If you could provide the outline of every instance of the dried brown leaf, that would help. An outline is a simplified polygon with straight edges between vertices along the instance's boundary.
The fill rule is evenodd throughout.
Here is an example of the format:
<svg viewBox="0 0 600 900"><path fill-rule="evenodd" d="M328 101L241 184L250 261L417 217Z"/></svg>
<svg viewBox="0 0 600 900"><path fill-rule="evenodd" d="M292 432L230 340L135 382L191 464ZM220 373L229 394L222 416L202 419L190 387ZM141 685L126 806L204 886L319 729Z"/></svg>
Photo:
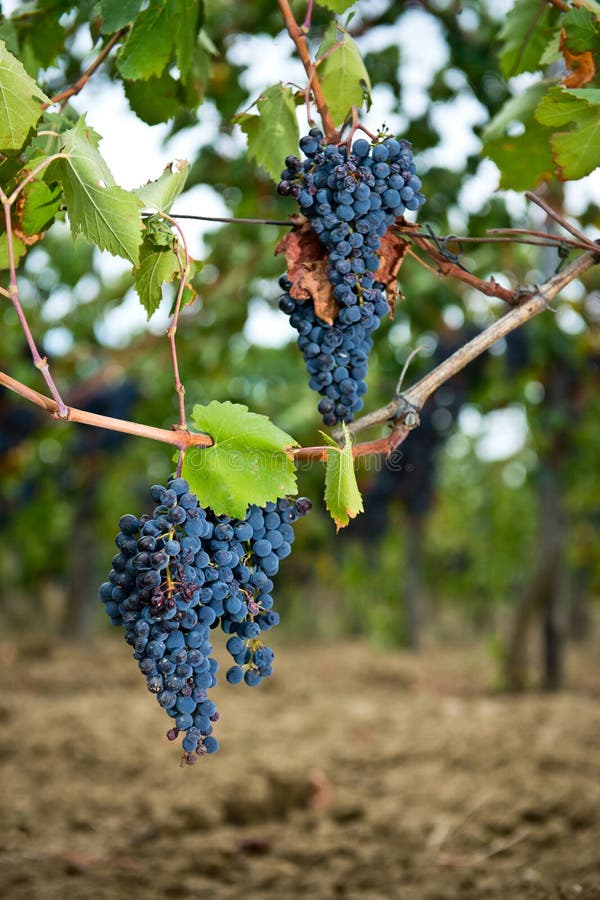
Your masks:
<svg viewBox="0 0 600 900"><path fill-rule="evenodd" d="M594 58L592 53L589 49L579 53L572 52L567 46L567 33L563 27L560 36L559 48L563 55L566 66L570 73L562 80L562 84L568 88L579 88L584 86L594 79L596 75L596 68Z"/></svg>
<svg viewBox="0 0 600 900"><path fill-rule="evenodd" d="M380 248L380 264L375 276L376 280L384 284L388 301L391 309L390 315L393 319L395 303L397 294L397 279L398 273L410 246L410 242L404 239L399 235L389 230L382 238Z"/></svg>
<svg viewBox="0 0 600 900"><path fill-rule="evenodd" d="M326 275L328 255L325 247L314 233L306 219L302 218L282 239L275 248L275 254L284 253L286 260L288 277L292 284L290 293L293 298L300 301L312 300L317 317L332 325L338 313L338 307L333 295L333 288Z"/></svg>

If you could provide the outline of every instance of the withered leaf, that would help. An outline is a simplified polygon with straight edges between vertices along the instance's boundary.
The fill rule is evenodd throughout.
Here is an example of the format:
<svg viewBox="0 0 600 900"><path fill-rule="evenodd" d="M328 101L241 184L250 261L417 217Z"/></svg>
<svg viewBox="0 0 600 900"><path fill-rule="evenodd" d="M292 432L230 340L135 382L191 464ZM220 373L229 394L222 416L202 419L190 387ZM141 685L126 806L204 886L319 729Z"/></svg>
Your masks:
<svg viewBox="0 0 600 900"><path fill-rule="evenodd" d="M382 237L379 253L381 262L374 278L384 284L388 301L390 305L390 317L393 318L397 291L397 279L398 273L410 246L410 242L402 238L399 234L389 231Z"/></svg>
<svg viewBox="0 0 600 900"><path fill-rule="evenodd" d="M332 325L338 313L338 306L333 295L333 288L326 275L328 256L327 250L312 230L308 221L302 217L298 217L299 221L295 222L291 231L286 234L275 248L275 254L285 253L288 277L292 284L290 293L293 298L300 301L312 300L317 317Z"/></svg>
<svg viewBox="0 0 600 900"><path fill-rule="evenodd" d="M570 50L567 45L567 33L563 27L560 34L559 48L564 57L566 66L570 73L562 81L563 85L568 88L579 88L584 86L594 79L596 74L596 68L593 55L589 49L582 52L576 53Z"/></svg>

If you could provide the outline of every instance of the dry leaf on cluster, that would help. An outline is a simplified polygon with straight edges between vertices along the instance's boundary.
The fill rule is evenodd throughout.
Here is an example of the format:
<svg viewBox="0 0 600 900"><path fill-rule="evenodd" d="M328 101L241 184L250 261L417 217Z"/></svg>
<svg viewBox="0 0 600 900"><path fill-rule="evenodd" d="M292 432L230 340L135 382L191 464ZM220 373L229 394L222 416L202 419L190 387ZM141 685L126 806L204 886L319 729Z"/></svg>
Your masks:
<svg viewBox="0 0 600 900"><path fill-rule="evenodd" d="M338 313L338 306L333 295L333 288L327 276L328 255L325 247L311 229L309 222L303 217L297 217L292 230L285 235L275 248L275 254L285 253L288 277L292 284L290 291L291 296L298 301L312 300L317 317L332 325Z"/></svg>
<svg viewBox="0 0 600 900"><path fill-rule="evenodd" d="M375 276L376 280L384 284L387 297L390 307L390 315L393 319L397 290L397 279L398 273L410 246L409 242L392 231L388 231L382 238L379 252L380 258L380 264Z"/></svg>

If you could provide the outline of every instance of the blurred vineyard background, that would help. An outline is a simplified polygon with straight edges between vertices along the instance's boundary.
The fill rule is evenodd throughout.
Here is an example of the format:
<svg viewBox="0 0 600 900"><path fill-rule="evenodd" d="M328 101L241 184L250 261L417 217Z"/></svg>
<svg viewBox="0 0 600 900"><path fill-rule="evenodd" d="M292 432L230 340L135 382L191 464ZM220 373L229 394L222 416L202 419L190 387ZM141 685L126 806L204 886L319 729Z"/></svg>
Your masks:
<svg viewBox="0 0 600 900"><path fill-rule="evenodd" d="M438 392L424 411L422 423L388 465L371 459L359 470L366 512L337 537L320 500L324 473L319 463L300 469L300 491L313 499L314 511L298 530L294 554L283 566L275 589L285 634L291 638L363 637L389 649L478 643L497 659L498 686L562 685L562 648L596 638L600 581L600 486L597 451L600 441L600 294L594 269L585 281L570 284L555 309L501 344ZM109 630L95 593L110 566L116 524L121 513L147 510L149 484L163 481L172 468L171 450L152 442L75 425L56 423L11 394L0 392L0 633L41 632L86 641ZM359 14L351 25L376 86L369 123L377 128L379 109L391 129L411 139L428 200L419 218L438 234L482 235L489 227L549 227L518 193L496 190L497 170L481 156L479 134L514 88L501 77L493 49L507 4L500 2L446 2L378 3L357 4ZM73 245L66 224L56 223L40 246L30 251L20 273L21 298L67 402L92 411L169 428L177 415L164 328L171 298L148 327L132 315L131 275L127 269L82 243ZM277 305L283 263L272 252L284 228L234 224L215 227L192 240L190 250L205 261L197 280L199 298L183 315L177 341L188 404L229 399L266 414L305 445L318 443L318 416L299 353ZM245 4L207 3L206 30L216 45L211 77L197 75L206 100L195 112L181 96L178 115L169 119L158 89L150 110L139 96L127 98L135 111L191 161L190 189L203 184L205 192L182 196L175 210L202 215L216 207L235 217L285 218L294 210L246 157L243 138L229 120L281 73L259 69L250 80L244 65L254 56L257 63L282 24L272 1ZM400 271L397 314L378 331L370 367L367 409L389 401L408 353L421 345L406 378L411 383L502 312L501 304L428 270L409 256ZM542 282L561 264L557 252L521 244L453 245L463 264L477 275L510 284ZM598 173L575 185L548 184L546 200L598 234ZM49 82L68 83L88 62L86 38L92 3L69 11L69 36L58 67L48 71ZM0 344L3 368L21 381L40 387L13 309L4 303ZM88 88L89 121L94 126L94 95L100 108L111 75L110 61ZM135 165L145 146L123 145L121 153ZM40 52L35 18L29 36L31 52ZM327 19L317 8L312 22L316 31ZM0 37L10 41L10 21L0 23ZM424 61L418 34L431 46Z"/></svg>

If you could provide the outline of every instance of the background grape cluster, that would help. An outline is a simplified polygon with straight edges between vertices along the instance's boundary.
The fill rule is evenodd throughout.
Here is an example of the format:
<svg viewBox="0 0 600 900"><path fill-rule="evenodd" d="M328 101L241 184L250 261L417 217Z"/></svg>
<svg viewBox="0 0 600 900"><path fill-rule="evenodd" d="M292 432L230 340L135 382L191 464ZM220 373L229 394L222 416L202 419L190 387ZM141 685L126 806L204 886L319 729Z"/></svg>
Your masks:
<svg viewBox="0 0 600 900"><path fill-rule="evenodd" d="M280 560L289 555L294 538L293 523L311 508L309 499L281 499L262 508L250 505L244 520L215 515L210 509L204 509L183 478L171 478L165 486L153 485L149 492L156 505L151 516L122 515L109 580L101 585L98 593L112 624L124 627L127 641L150 690L174 722L166 735L173 741L181 732L185 760L192 765L200 755L216 752L219 744L212 732L219 713L206 691L217 684L218 663L211 655L210 631L219 625L228 636L227 648L234 661L226 674L227 681L255 686L272 673L274 653L261 642L261 635L279 623L279 614L273 610L272 577L278 571Z"/></svg>
<svg viewBox="0 0 600 900"><path fill-rule="evenodd" d="M293 196L328 252L327 273L339 311L332 326L319 319L311 301L298 301L290 295L292 283L286 275L279 280L284 292L279 305L299 334L297 343L304 356L311 388L323 395L318 407L326 425L332 426L341 421L350 422L362 407L369 352L372 347L371 335L389 309L384 286L376 277L380 262L379 251L382 238L396 218L408 210L417 210L424 201L409 142L389 137L373 144L363 139L356 140L349 152L347 145L326 145L319 129L313 129L299 141L306 160L288 155L278 188L279 194Z"/></svg>

